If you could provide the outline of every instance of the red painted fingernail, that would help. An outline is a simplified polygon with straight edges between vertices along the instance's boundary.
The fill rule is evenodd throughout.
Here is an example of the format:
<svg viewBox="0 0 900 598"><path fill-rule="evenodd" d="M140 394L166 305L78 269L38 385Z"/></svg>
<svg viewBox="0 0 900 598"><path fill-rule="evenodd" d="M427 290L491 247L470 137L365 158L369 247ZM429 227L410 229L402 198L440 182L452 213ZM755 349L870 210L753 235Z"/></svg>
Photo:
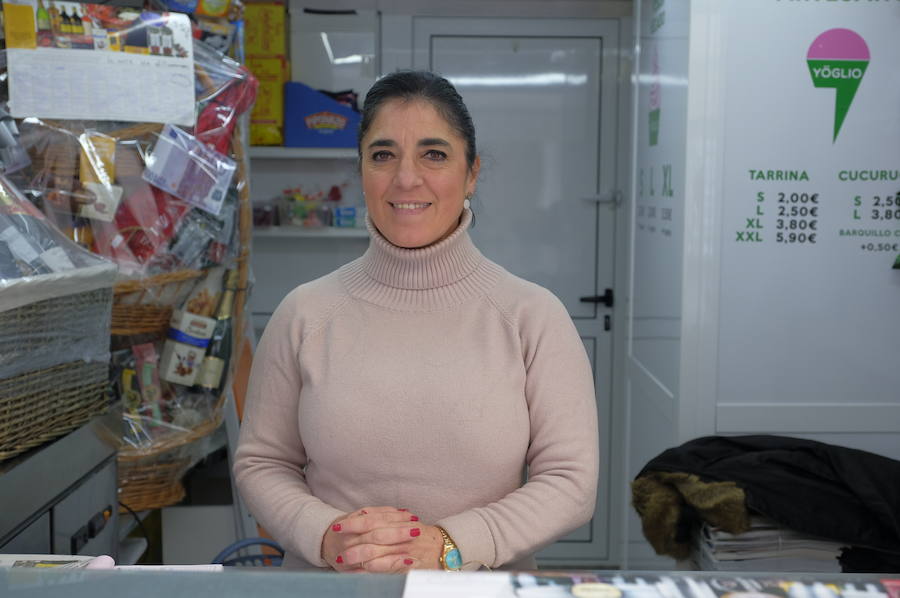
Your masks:
<svg viewBox="0 0 900 598"><path fill-rule="evenodd" d="M410 517L410 521L416 522L414 521L419 521L419 517L414 515Z"/></svg>
<svg viewBox="0 0 900 598"><path fill-rule="evenodd" d="M409 510L406 508L398 508L398 511L404 512Z"/></svg>
<svg viewBox="0 0 900 598"><path fill-rule="evenodd" d="M340 532L342 528L342 525L339 523L332 525L332 530L335 532Z"/></svg>
<svg viewBox="0 0 900 598"><path fill-rule="evenodd" d="M420 528L412 528L410 531L410 536L415 537L419 536L421 532Z"/></svg>
<svg viewBox="0 0 900 598"><path fill-rule="evenodd" d="M338 555L336 559L336 563L341 564L344 562L342 556Z"/></svg>
<svg viewBox="0 0 900 598"><path fill-rule="evenodd" d="M361 514L368 514L368 511L364 510L361 510Z"/></svg>
<svg viewBox="0 0 900 598"><path fill-rule="evenodd" d="M413 559L407 558L403 561L405 565L411 565L414 563Z"/></svg>

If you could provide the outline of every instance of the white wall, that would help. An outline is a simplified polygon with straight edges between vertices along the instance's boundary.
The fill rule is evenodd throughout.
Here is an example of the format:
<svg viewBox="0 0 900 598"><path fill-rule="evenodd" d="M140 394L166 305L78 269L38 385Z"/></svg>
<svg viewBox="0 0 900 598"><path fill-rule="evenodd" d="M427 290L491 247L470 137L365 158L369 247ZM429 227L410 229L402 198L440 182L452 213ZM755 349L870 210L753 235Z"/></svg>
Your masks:
<svg viewBox="0 0 900 598"><path fill-rule="evenodd" d="M900 84L896 54L896 33L900 24L900 10L866 3L818 7L791 3L762 10L743 3L729 3L718 21L722 51L716 63L724 89L723 169L708 173L722 181L723 192L716 427L721 432L746 433L761 429L783 434L841 434L843 442L866 447L868 434L900 432L900 376L896 371L900 349L900 321L895 312L900 296L900 272L890 268L900 251L900 169ZM806 55L822 33L839 29L822 49L832 58L852 57L851 39L866 45L871 58L859 63L866 69L838 134L834 139L836 89L815 87ZM798 175L809 180L781 181L751 176L751 169ZM873 182L842 180L859 171L893 173L887 180ZM749 217L763 242L745 242ZM751 47L765 29L768 50L761 53ZM888 235L867 237L844 235L845 230ZM900 437L886 455L900 459ZM815 203L790 203L792 199L815 199Z"/></svg>
<svg viewBox="0 0 900 598"><path fill-rule="evenodd" d="M495 16L546 18L575 17L620 17L629 15L632 9L631 0L460 0L452 2L441 0L290 0L289 10L296 11L304 8L372 10L381 11L379 39L385 41L377 47L379 73L412 67L411 24L413 16ZM258 237L253 240L252 267L256 283L250 298L257 337L280 299L295 286L319 277L356 258L366 250L368 240L358 238L296 239ZM314 188L336 182L347 182L346 197L360 199L361 193L355 160L293 159L253 159L251 165L251 196L254 201L265 201L279 194L283 188L304 184Z"/></svg>
<svg viewBox="0 0 900 598"><path fill-rule="evenodd" d="M677 425L682 344L682 278L685 229L685 155L688 97L689 3L671 0L644 0L636 3L636 51L639 55L636 77L634 185L636 190L633 211L633 260L629 312L631 330L627 349L626 398L629 408L629 429L627 479L631 480L648 460L666 448L677 443L679 437ZM630 507L626 509L629 568L665 567L667 563L658 561L643 538L637 516ZM651 139L651 129L658 122L656 137Z"/></svg>
<svg viewBox="0 0 900 598"><path fill-rule="evenodd" d="M635 174L671 160L673 166L672 202L678 211L682 236L667 244L649 234L649 218L640 219L640 206L667 201L638 193L634 228L633 327L628 360L629 472L633 474L660 450L701 435L765 433L808 438L900 458L900 377L896 372L900 319L893 315L900 292L900 273L890 267L900 251L900 226L895 217L873 219L875 197L895 196L900 189L900 92L894 43L900 12L885 3L746 2L647 0L640 2L640 33ZM814 86L807 54L819 34L832 29L850 29L863 38L872 54L838 137L834 137L835 89ZM651 148L645 134L654 74L653 53L660 53L660 145ZM655 567L655 558L642 538L635 516L630 514L627 568ZM779 193L818 195L818 212L794 217L780 212ZM888 180L875 182L843 181L842 171L886 171ZM816 242L778 242L777 234L793 231L817 232ZM829 47L829 59L850 59L845 44ZM875 231L885 237L856 237L842 231ZM752 177L750 170L772 171L771 175ZM673 95L680 108L674 116L670 108Z"/></svg>

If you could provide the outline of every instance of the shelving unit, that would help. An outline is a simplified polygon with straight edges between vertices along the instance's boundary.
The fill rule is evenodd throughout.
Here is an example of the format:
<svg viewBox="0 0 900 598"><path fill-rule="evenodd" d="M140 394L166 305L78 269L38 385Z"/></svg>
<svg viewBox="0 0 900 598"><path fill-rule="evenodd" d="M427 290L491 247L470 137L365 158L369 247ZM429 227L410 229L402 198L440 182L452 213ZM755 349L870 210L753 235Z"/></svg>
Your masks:
<svg viewBox="0 0 900 598"><path fill-rule="evenodd" d="M343 238L368 238L368 232L366 229L356 228L343 228L335 227L313 228L307 228L288 226L276 226L264 228L254 228L253 233L253 238L332 238L336 239Z"/></svg>
<svg viewBox="0 0 900 598"><path fill-rule="evenodd" d="M256 281L250 307L252 325L256 334L261 334L273 312L284 297L299 284L318 278L359 257L365 250L369 234L367 229L335 227L317 228L304 228L297 226L254 227L252 232L253 246L252 256L254 273ZM345 197L358 202L363 198L357 168L357 148L327 148L256 146L250 148L248 155L251 160L251 188L253 196L258 199L278 197L282 190L299 184L313 188L326 189L331 185L346 182Z"/></svg>
<svg viewBox="0 0 900 598"><path fill-rule="evenodd" d="M322 148L267 146L251 146L249 153L250 159L261 160L278 160L293 159L304 160L308 159L319 160L354 160L358 157L356 148ZM326 239L368 238L368 231L363 228L340 228L336 227L314 228L305 228L290 226L253 228L253 238L284 239L297 238Z"/></svg>
<svg viewBox="0 0 900 598"><path fill-rule="evenodd" d="M358 155L356 148L319 148L297 147L267 146L251 146L249 153L250 159L356 159Z"/></svg>

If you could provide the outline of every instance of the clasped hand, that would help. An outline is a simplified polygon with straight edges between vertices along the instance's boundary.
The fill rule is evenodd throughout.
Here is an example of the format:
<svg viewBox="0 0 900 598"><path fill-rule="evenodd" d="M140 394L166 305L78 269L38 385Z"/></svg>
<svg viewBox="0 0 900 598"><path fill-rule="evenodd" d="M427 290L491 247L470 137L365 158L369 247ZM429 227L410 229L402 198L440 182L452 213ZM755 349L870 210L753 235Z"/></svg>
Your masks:
<svg viewBox="0 0 900 598"><path fill-rule="evenodd" d="M334 570L345 572L401 573L414 568L427 569L441 568L440 557L443 545L440 533L435 526L422 524L417 516L405 510L392 507L366 507L334 520L325 535L322 544L322 556Z"/></svg>

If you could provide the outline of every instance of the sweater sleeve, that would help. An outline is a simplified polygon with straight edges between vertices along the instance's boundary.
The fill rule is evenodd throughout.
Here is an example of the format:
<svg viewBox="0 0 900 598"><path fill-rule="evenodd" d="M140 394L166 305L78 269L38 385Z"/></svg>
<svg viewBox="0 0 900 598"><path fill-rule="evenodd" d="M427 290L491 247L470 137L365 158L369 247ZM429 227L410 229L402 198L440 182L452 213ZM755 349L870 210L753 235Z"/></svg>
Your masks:
<svg viewBox="0 0 900 598"><path fill-rule="evenodd" d="M290 553L299 554L310 564L321 567L328 566L321 558L321 542L330 522L344 513L313 496L306 482L304 469L308 460L299 429L298 409L302 383L298 358L302 328L296 307L299 302L295 291L286 297L271 318L255 352L248 384L247 395L234 467L235 478L239 491L256 519Z"/></svg>
<svg viewBox="0 0 900 598"><path fill-rule="evenodd" d="M525 395L530 421L530 442L526 457L529 475L525 484L496 502L447 517L436 523L446 529L459 548L464 562L480 562L495 568L530 555L590 520L594 513L599 469L599 445L596 403L592 369L577 330L561 302L547 291L540 303L512 316L519 329L526 375Z"/></svg>

